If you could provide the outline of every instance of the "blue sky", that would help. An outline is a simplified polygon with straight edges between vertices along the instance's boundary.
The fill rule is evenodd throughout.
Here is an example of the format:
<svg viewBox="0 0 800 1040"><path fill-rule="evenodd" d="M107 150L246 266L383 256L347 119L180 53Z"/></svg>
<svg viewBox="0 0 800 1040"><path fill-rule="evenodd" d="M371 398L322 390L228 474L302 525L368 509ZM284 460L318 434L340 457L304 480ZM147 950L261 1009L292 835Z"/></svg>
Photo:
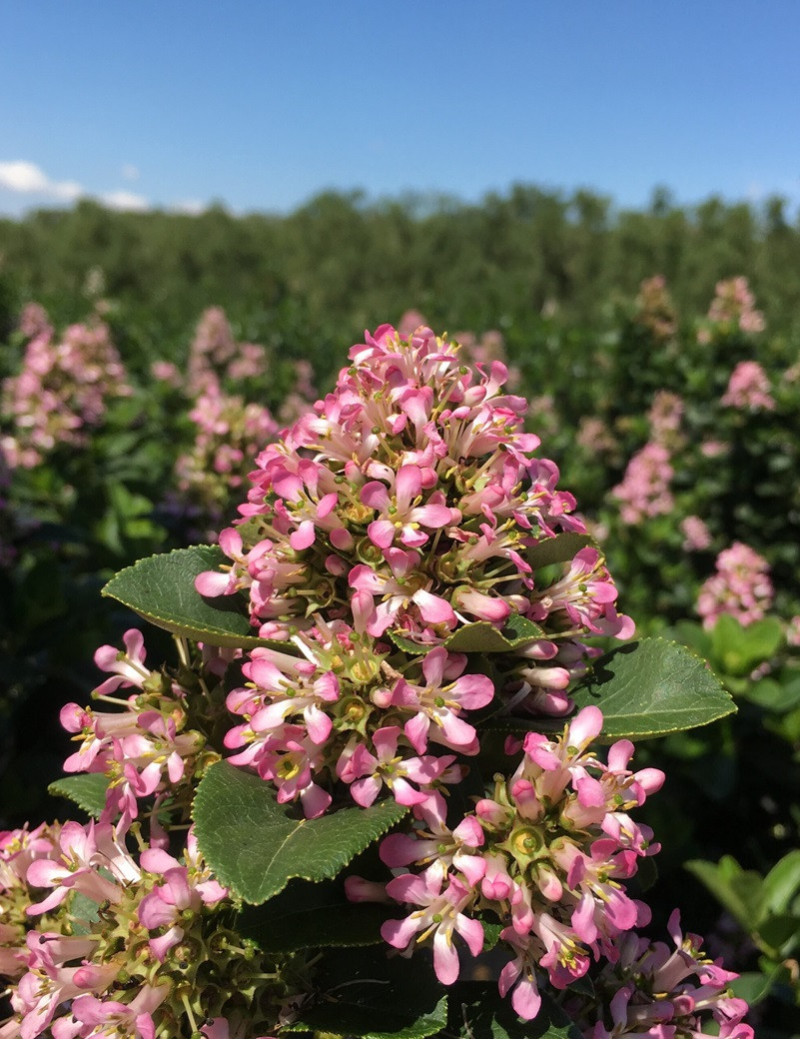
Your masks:
<svg viewBox="0 0 800 1040"><path fill-rule="evenodd" d="M119 207L197 209L218 200L234 211L289 211L323 189L364 189L371 198L411 191L448 193L470 201L522 181L570 191L582 185L608 195L620 206L644 206L656 185L668 186L679 203L694 203L713 194L757 201L773 193L785 195L795 209L800 199L800 0L355 0L0 0L0 214L19 214L36 205L67 205L85 194Z"/></svg>

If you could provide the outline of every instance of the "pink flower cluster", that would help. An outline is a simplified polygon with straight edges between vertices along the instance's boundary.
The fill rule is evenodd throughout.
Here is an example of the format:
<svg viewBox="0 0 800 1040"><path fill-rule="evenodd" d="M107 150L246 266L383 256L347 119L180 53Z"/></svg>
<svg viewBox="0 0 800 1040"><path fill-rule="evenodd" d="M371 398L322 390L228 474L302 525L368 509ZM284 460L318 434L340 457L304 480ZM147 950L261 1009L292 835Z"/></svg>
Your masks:
<svg viewBox="0 0 800 1040"><path fill-rule="evenodd" d="M615 955L610 957L593 981L595 995L590 999L578 996L567 1000L566 1010L585 1027L587 1037L718 1037L750 1040L754 1037L753 1029L742 1021L748 1009L746 1002L731 995L729 985L738 975L724 969L719 961L712 961L703 954L701 937L690 933L684 936L681 931L678 910L669 917L668 928L675 950L660 942L654 943L632 931L615 938ZM712 1015L716 1029L713 1033L705 1032L702 1015Z"/></svg>
<svg viewBox="0 0 800 1040"><path fill-rule="evenodd" d="M121 1035L146 1038L156 1036L153 1014L158 1012L161 1025L178 1024L189 1006L196 1030L206 1016L196 994L189 1003L172 977L192 949L202 950L219 926L218 910L228 895L204 865L191 830L180 859L156 848L143 849L138 861L127 851L110 824L67 822L62 825L0 834L0 904L14 905L10 924L0 925L0 970L17 982L11 994L13 1017L0 1028L0 1036L30 1038L45 1036L80 1038ZM202 999L223 1006L207 988ZM23 906L29 925L19 922L19 908Z"/></svg>
<svg viewBox="0 0 800 1040"><path fill-rule="evenodd" d="M770 392L770 382L761 365L755 361L742 361L737 365L732 373L725 393L720 402L725 406L753 412L760 411L772 411L775 407L775 401Z"/></svg>
<svg viewBox="0 0 800 1040"><path fill-rule="evenodd" d="M617 439L607 424L602 418L593 416L583 416L580 421L576 438L577 445L594 455L608 455L616 451L619 445Z"/></svg>
<svg viewBox="0 0 800 1040"><path fill-rule="evenodd" d="M266 351L262 345L236 342L224 311L219 307L211 307L204 311L198 323L193 341L190 347L187 375L187 388L192 395L205 393L211 386L217 385L225 377L235 381L263 375L266 361Z"/></svg>
<svg viewBox="0 0 800 1040"><path fill-rule="evenodd" d="M669 452L663 444L651 440L631 458L626 469L622 482L613 488L611 494L621 502L620 514L624 523L635 526L646 519L671 512L674 506L674 500L669 485L674 473Z"/></svg>
<svg viewBox="0 0 800 1040"><path fill-rule="evenodd" d="M189 726L187 694L163 674L148 670L141 635L134 629L126 632L124 652L107 645L96 652L96 664L112 674L95 690L95 696L124 710L102 713L69 704L62 710L62 722L82 745L66 762L67 772L98 773L108 780L105 807L98 821L83 825L73 821L0 833L0 974L10 981L10 1018L0 1023L0 1037L30 1038L51 1036L63 1038L250 1035L256 1023L273 1031L277 1022L291 1014L300 996L290 997L282 971L299 981L303 972L288 968L294 955L276 958L260 954L231 929L234 904L203 860L191 826L185 834L198 774L219 756L206 748L203 734ZM219 656L206 655L210 669L197 672L205 684L218 669ZM114 696L121 687L139 690L125 701ZM129 834L135 837L139 852L132 854L125 843ZM208 704L199 713L209 719Z"/></svg>
<svg viewBox="0 0 800 1040"><path fill-rule="evenodd" d="M684 537L683 548L687 551L703 551L711 545L711 534L705 522L699 516L691 515L684 518L679 525Z"/></svg>
<svg viewBox="0 0 800 1040"><path fill-rule="evenodd" d="M254 402L246 403L240 395L226 395L216 381L210 379L188 414L196 427L195 439L189 451L179 455L175 465L177 485L183 499L200 507L212 523L220 521L231 496L242 484L252 459L265 443L273 439L278 430L278 425L267 407Z"/></svg>
<svg viewBox="0 0 800 1040"><path fill-rule="evenodd" d="M289 626L313 627L308 613L323 606L364 621L364 630L375 639L394 631L422 646L439 645L464 625L481 620L500 626L514 613L541 623L552 613L562 631L572 630L584 602L589 631L614 634L631 626L613 610L613 597L597 597L597 589L612 587L598 554L579 569L594 580L588 596L576 583L553 602L546 589L537 589L527 554L560 531L585 532L583 521L573 515L574 497L557 489L558 471L553 462L532 456L539 438L522 430L525 401L499 393L507 371L498 361L475 383L472 371L458 364L457 348L422 328L406 342L389 326L384 326L351 352L352 365L341 372L336 390L259 455L248 500L239 510L248 521L221 541L232 562L229 573L209 574L197 582L200 591L211 596L246 589L254 624L260 624L264 637L288 636ZM325 604L319 603L321 589L308 589L310 577L324 574L330 587Z"/></svg>
<svg viewBox="0 0 800 1040"><path fill-rule="evenodd" d="M666 287L666 281L663 275L656 275L642 281L636 301L635 322L649 331L655 340L664 343L673 338L677 331L678 325L676 312Z"/></svg>
<svg viewBox="0 0 800 1040"><path fill-rule="evenodd" d="M387 325L351 351L351 366L341 372L336 390L259 455L241 526L223 531L218 542L231 562L222 571L202 573L195 584L203 595L247 593L251 618L264 639L284 641L284 649L253 650L242 670L250 683L228 695L228 709L244 718L225 738L237 764L251 766L278 787L280 801L299 800L310 817L326 811L334 783L346 783L357 804L369 804L384 783L401 805L422 804L455 775L452 754L436 757L429 744L463 756L478 753L474 715L489 706L504 713L564 714L572 705L565 691L593 653L582 640L596 634L629 636L633 623L615 610L616 591L598 549L583 545L584 523L573 514L573 496L557 489L558 470L551 461L533 456L539 438L522 430L525 401L499 393L506 373L500 361L476 374L458 362L457 348L423 327L404 341ZM487 676L465 675L466 651L499 634L511 619L517 625L512 641L502 642L498 687ZM537 553L562 564L556 577L537 581ZM387 659L398 646L410 658L398 674ZM563 531L570 549L549 555Z"/></svg>
<svg viewBox="0 0 800 1040"><path fill-rule="evenodd" d="M109 398L129 395L133 392L126 382L126 374L118 353L111 341L108 326L99 320L70 326L59 341L40 310L25 312L23 326L36 333L26 346L21 373L5 380L2 389L2 412L14 423L13 434L4 439L3 448L10 465L32 468L58 445L83 446L86 442L89 430L102 422Z"/></svg>
<svg viewBox="0 0 800 1040"><path fill-rule="evenodd" d="M383 888L354 877L347 880L348 895L354 900L390 898L413 908L406 918L386 921L381 930L386 942L409 955L422 941L432 941L435 972L442 983L450 986L459 975L459 956L453 935L460 935L473 957L481 952L484 942L483 920L498 920L503 927L500 937L512 955L499 975L500 994L510 993L513 1007L524 1019L535 1018L541 1004L536 971L544 969L556 989L565 989L586 974L592 960L607 955L617 937L650 918L646 907L627 896L623 882L636 872L638 858L658 852L649 828L635 824L628 813L662 785L663 773L653 768L633 773L627 768L634 746L626 739L613 744L604 764L589 747L602 728L602 713L595 707L584 708L556 739L530 731L522 741L523 759L509 778L497 778L493 797L482 798L453 831L446 826L442 798L413 806L418 825L414 834L392 834L381 843L381 860L396 871L414 865L420 872L401 871ZM519 741L509 740L509 750L520 749Z"/></svg>
<svg viewBox="0 0 800 1040"><path fill-rule="evenodd" d="M465 361L470 364L486 366L497 360L507 365L505 341L501 331L493 329L482 333L479 338L473 331L460 331L452 335L453 340L458 343ZM397 331L401 339L407 339L420 327L427 327L428 323L425 317L417 311L409 310L403 314L397 326ZM510 389L514 389L521 381L521 374L518 368L511 365L508 369L506 383Z"/></svg>
<svg viewBox="0 0 800 1040"><path fill-rule="evenodd" d="M682 398L677 394L664 390L658 390L654 396L652 404L648 414L652 441L663 445L667 448L674 450L680 443L680 429L684 411L684 404Z"/></svg>
<svg viewBox="0 0 800 1040"><path fill-rule="evenodd" d="M731 547L720 552L716 561L716 573L707 579L699 590L696 608L705 629L712 629L720 615L729 614L745 626L762 618L771 606L774 592L769 575L769 566L766 560L751 548L740 542L735 542Z"/></svg>
<svg viewBox="0 0 800 1040"><path fill-rule="evenodd" d="M95 690L95 697L123 710L103 712L69 703L61 709L61 725L80 742L80 748L64 762L66 773L97 773L105 775L110 780L101 822L116 821L118 835L123 836L140 813L140 802L152 799L149 815L152 843L163 836L157 817L167 798L173 806L180 795L191 797L190 780L197 765L204 760L205 739L198 731L188 728L187 695L175 682L171 683L160 673L150 671L145 665L145 651L141 632L131 628L124 635L125 652L110 646L99 647L94 662L103 670L113 674ZM110 695L122 688L138 688L141 692L124 700Z"/></svg>
<svg viewBox="0 0 800 1040"><path fill-rule="evenodd" d="M714 298L710 306L706 322L698 332L698 342L704 343L739 332L749 335L764 331L765 325L763 314L755 308L755 300L744 275L717 282Z"/></svg>

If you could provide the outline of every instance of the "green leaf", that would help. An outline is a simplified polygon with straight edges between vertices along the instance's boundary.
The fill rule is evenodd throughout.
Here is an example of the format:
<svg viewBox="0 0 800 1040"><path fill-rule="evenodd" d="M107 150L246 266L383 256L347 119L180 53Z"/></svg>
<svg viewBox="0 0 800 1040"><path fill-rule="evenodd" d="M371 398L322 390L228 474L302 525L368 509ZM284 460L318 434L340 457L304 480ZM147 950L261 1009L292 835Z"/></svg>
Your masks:
<svg viewBox="0 0 800 1040"><path fill-rule="evenodd" d="M460 628L445 641L444 646L452 652L508 653L533 640L542 638L545 633L540 626L521 616L513 615L508 620L502 631L490 622L482 621L469 624Z"/></svg>
<svg viewBox="0 0 800 1040"><path fill-rule="evenodd" d="M71 922L71 930L73 935L86 935L93 932L99 920L99 904L88 896L81 892L73 890L69 903L69 915Z"/></svg>
<svg viewBox="0 0 800 1040"><path fill-rule="evenodd" d="M745 871L732 856L726 855L716 864L709 861L697 860L688 861L685 866L739 922L750 934L755 925L761 918L764 906L763 878L756 871Z"/></svg>
<svg viewBox="0 0 800 1040"><path fill-rule="evenodd" d="M257 776L222 761L211 766L200 783L195 797L193 812L198 843L207 861L222 882L246 902L256 904L264 902L283 890L292 877L318 881L334 877L360 852L401 820L408 810L390 799L366 809L358 807L343 809L312 820L290 816L290 808L277 804L272 786Z"/></svg>
<svg viewBox="0 0 800 1040"><path fill-rule="evenodd" d="M751 1008L767 996L778 973L778 969L774 969L768 973L756 972L746 972L741 974L729 984L734 996L745 1000Z"/></svg>
<svg viewBox="0 0 800 1040"><path fill-rule="evenodd" d="M676 640L684 644L694 651L703 658L710 658L712 651L712 643L710 633L703 629L698 623L684 619L677 621L671 630Z"/></svg>
<svg viewBox="0 0 800 1040"><path fill-rule="evenodd" d="M708 666L685 647L661 638L648 638L621 647L597 660L588 676L571 694L579 708L592 704L600 708L604 715L603 734L607 739L657 736L708 724L736 711L733 701Z"/></svg>
<svg viewBox="0 0 800 1040"><path fill-rule="evenodd" d="M770 916L757 926L755 938L759 945L768 952L773 951L776 957L782 959L789 955L800 939L800 917L787 914L781 914L774 916Z"/></svg>
<svg viewBox="0 0 800 1040"><path fill-rule="evenodd" d="M291 1024L291 1032L302 1031L331 1036L373 1038L380 1040L427 1038L441 1032L447 1024L447 1001L429 963L420 964L418 955L412 960L356 950L343 957L327 957L318 967L315 978L318 991L317 1003L302 1012L302 1020Z"/></svg>
<svg viewBox="0 0 800 1040"><path fill-rule="evenodd" d="M348 900L341 880L313 883L293 878L284 890L260 906L246 906L237 918L236 928L240 934L257 942L261 950L267 953L279 953L319 947L357 947L374 945L383 941L380 934L381 924L397 910L375 903L354 903Z"/></svg>
<svg viewBox="0 0 800 1040"><path fill-rule="evenodd" d="M564 532L552 537L543 539L534 546L526 550L525 555L526 560L534 570L556 563L571 561L578 551L593 543L590 535L573 532Z"/></svg>
<svg viewBox="0 0 800 1040"><path fill-rule="evenodd" d="M64 797L76 803L80 808L93 817L98 818L102 813L105 807L106 794L109 782L105 774L99 773L90 773L67 776L51 783L48 788L48 792L55 797Z"/></svg>
<svg viewBox="0 0 800 1040"><path fill-rule="evenodd" d="M778 714L783 714L795 708L800 702L800 677L784 684L770 678L766 678L758 682L747 684L743 695L751 702L768 711Z"/></svg>
<svg viewBox="0 0 800 1040"><path fill-rule="evenodd" d="M782 629L779 621L775 618L765 618L745 627L729 614L721 614L711 632L712 650L712 657L724 673L734 676L748 675L756 665L770 658L777 650L783 639Z"/></svg>
<svg viewBox="0 0 800 1040"><path fill-rule="evenodd" d="M195 590L194 579L204 571L217 569L227 558L217 546L194 546L146 558L119 572L102 588L102 594L117 600L157 626L176 634L213 645L248 649L258 646L275 646L296 654L293 644L264 640L254 635L241 598L236 595L204 598Z"/></svg>
<svg viewBox="0 0 800 1040"><path fill-rule="evenodd" d="M800 849L794 849L784 856L773 866L764 879L763 886L764 899L768 910L774 913L783 913L788 910L795 894L800 890Z"/></svg>
<svg viewBox="0 0 800 1040"><path fill-rule="evenodd" d="M429 646L418 643L399 633L389 631L389 636L396 647L412 657L419 657L424 655L430 650Z"/></svg>

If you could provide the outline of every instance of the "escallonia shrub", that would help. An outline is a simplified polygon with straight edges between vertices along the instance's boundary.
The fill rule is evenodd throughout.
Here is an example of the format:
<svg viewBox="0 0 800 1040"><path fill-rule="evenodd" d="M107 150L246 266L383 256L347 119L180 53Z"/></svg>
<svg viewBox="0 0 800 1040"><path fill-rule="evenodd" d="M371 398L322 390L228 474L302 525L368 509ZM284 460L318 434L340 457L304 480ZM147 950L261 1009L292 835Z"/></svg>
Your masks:
<svg viewBox="0 0 800 1040"><path fill-rule="evenodd" d="M677 910L667 923L674 949L641 933L652 917L635 876L660 848L637 811L665 780L657 767L633 769L633 740L706 724L735 710L729 696L698 657L662 639L632 641L634 622L617 609L617 589L552 461L538 454L539 438L523 429L526 401L503 392L505 365L462 365L457 345L421 326L407 336L385 325L354 347L333 391L258 454L238 519L212 544L142 560L116 575L103 591L175 636L177 661L150 667L140 630L125 632L123 649L103 645L94 660L108 674L88 707L68 703L60 718L77 745L53 791L74 801L89 818L7 832L0 837L0 970L8 979L1 1037L458 1036L753 1036L731 972L705 956L699 936L682 934Z"/></svg>

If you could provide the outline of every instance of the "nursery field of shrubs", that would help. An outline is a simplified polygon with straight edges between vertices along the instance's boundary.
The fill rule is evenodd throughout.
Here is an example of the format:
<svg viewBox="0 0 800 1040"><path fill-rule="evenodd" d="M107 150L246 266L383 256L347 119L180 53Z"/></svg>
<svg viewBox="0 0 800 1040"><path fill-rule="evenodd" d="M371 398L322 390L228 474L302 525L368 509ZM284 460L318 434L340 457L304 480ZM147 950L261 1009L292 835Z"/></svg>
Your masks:
<svg viewBox="0 0 800 1040"><path fill-rule="evenodd" d="M286 218L112 213L90 203L0 224L0 974L8 980L0 1036L699 1036L800 1036L800 312L800 232L775 199L760 211L712 200L688 210L658 192L648 212L614 213L606 199L520 187L475 206L422 198L369 204L358 196L323 195ZM256 782L275 791L281 826L324 824L336 813L373 813L329 869L233 867L219 837ZM387 960L388 1025L365 996L341 1010L341 987L360 986L389 948L415 957ZM134 969L106 938L89 943L96 917L148 939ZM81 936L81 948L45 962L30 936ZM680 956L637 937L651 916L650 935L678 937ZM548 843L549 859L514 846L521 832ZM402 922L387 917L390 903L426 907ZM291 900L319 909L321 924L301 923ZM503 741L523 761L506 785ZM352 978L336 960L339 947L352 946ZM207 955L217 974L185 974ZM264 938L286 928L300 939Z"/></svg>

